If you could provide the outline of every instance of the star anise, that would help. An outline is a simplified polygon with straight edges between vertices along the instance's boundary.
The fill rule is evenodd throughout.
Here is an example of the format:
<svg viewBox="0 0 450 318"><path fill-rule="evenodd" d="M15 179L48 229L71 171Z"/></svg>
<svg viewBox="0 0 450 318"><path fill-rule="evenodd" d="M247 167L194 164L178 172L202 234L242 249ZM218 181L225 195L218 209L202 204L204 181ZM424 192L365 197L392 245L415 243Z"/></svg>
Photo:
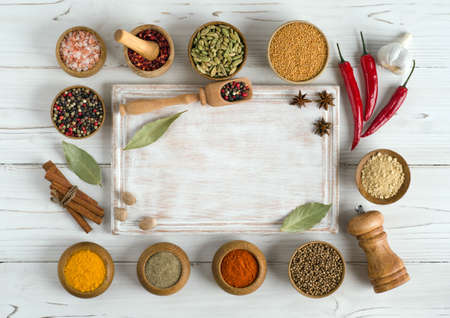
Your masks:
<svg viewBox="0 0 450 318"><path fill-rule="evenodd" d="M298 96L293 97L292 102L291 100L290 105L295 105L299 107L300 108L306 106L306 103L309 103L313 101L311 100L306 98L306 95L308 94L302 94L300 89L299 92Z"/></svg>
<svg viewBox="0 0 450 318"><path fill-rule="evenodd" d="M314 128L314 133L321 136L321 137L326 134L329 135L330 130L332 126L333 125L329 122L326 122L323 117L321 119L317 120L314 124L315 130Z"/></svg>
<svg viewBox="0 0 450 318"><path fill-rule="evenodd" d="M335 98L329 93L325 90L323 91L318 93L318 95L320 99L316 101L319 103L318 107L321 108L325 108L323 109L328 110L328 107L331 106L335 106L334 101Z"/></svg>

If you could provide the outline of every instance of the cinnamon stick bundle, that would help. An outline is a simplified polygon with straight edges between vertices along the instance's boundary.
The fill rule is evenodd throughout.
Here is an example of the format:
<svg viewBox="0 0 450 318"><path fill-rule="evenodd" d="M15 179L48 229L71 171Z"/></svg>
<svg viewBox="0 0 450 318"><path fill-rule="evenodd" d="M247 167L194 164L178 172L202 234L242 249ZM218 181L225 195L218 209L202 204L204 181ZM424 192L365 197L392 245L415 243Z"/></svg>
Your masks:
<svg viewBox="0 0 450 318"><path fill-rule="evenodd" d="M104 214L104 210L100 207L96 201L80 190L72 185L52 161L48 161L42 166L46 172L45 179L51 182L50 188L52 196L52 200L57 202L66 208L69 213L86 233L89 233L92 229L91 227L85 219L86 218L98 224L101 224Z"/></svg>

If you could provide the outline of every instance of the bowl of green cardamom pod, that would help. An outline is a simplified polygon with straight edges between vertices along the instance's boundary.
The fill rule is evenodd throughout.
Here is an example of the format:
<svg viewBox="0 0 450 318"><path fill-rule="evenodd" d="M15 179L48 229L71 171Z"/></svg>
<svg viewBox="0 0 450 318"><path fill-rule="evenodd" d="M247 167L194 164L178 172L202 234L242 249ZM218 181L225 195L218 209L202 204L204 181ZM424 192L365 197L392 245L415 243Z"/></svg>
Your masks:
<svg viewBox="0 0 450 318"><path fill-rule="evenodd" d="M212 80L225 80L231 78L239 72L245 63L247 58L247 44L245 38L238 28L228 23L219 21L212 21L200 26L192 35L188 45L188 55L192 66L195 71L201 75Z"/></svg>

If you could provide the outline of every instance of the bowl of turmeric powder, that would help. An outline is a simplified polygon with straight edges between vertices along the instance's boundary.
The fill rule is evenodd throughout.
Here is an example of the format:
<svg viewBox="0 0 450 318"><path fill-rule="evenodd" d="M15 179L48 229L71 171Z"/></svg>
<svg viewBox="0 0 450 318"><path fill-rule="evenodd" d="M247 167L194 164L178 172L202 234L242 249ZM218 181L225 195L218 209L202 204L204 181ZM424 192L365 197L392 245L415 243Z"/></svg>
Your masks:
<svg viewBox="0 0 450 318"><path fill-rule="evenodd" d="M58 266L58 274L60 282L66 291L75 296L82 298L90 298L98 296L107 290L113 280L114 274L114 263L108 251L99 245L91 242L81 242L67 248L59 259Z"/></svg>
<svg viewBox="0 0 450 318"><path fill-rule="evenodd" d="M255 291L261 286L265 279L267 268L265 256L256 246L249 242L237 240L229 242L223 245L215 254L212 264L212 269L215 280L220 287L227 292L234 295L244 295L249 294Z"/></svg>

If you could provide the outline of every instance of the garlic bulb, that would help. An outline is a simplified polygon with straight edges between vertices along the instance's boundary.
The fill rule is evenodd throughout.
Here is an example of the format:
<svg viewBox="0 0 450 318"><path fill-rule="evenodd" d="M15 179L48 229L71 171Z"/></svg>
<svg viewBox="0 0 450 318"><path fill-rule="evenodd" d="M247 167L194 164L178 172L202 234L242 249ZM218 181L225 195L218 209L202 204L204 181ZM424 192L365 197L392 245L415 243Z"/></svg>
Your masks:
<svg viewBox="0 0 450 318"><path fill-rule="evenodd" d="M383 67L387 69L396 74L401 74L408 68L411 63L411 58L408 51L407 47L412 37L411 33L405 33L400 40L386 45L380 48L377 55L378 63Z"/></svg>

